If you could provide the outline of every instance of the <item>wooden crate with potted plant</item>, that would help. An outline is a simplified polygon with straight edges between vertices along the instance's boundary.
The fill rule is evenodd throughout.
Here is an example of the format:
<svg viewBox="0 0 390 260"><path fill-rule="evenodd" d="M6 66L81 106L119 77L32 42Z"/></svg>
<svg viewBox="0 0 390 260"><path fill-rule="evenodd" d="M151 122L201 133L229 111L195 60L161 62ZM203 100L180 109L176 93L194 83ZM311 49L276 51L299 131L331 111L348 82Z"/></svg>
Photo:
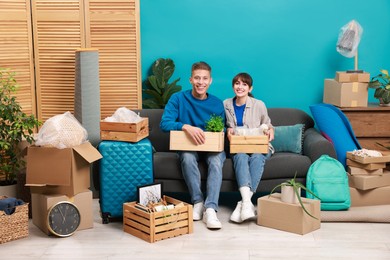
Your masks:
<svg viewBox="0 0 390 260"><path fill-rule="evenodd" d="M220 152L224 150L224 122L221 116L212 115L206 123L205 132L204 131L205 137L205 143L200 145L195 144L190 138L184 131L170 131L170 150L198 151Z"/></svg>

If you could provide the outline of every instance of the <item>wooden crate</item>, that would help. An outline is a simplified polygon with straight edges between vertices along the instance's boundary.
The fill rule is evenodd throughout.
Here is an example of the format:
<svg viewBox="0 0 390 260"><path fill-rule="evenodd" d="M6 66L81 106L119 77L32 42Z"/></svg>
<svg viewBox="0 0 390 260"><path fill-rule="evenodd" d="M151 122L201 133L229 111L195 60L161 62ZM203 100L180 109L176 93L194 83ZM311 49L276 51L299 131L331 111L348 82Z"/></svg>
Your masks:
<svg viewBox="0 0 390 260"><path fill-rule="evenodd" d="M184 131L170 131L170 150L196 151L220 152L224 150L224 132L204 132L206 140L204 144L198 145L194 144L190 138L186 134Z"/></svg>
<svg viewBox="0 0 390 260"><path fill-rule="evenodd" d="M29 214L28 216L29 209L28 207L29 203L24 203L26 204L20 205L15 207L15 211L11 215L7 215L4 211L0 211L0 244L11 241L26 237L29 235L28 223L29 221ZM0 199L4 199L8 197L5 196L0 196Z"/></svg>
<svg viewBox="0 0 390 260"><path fill-rule="evenodd" d="M230 144L230 153L268 153L268 145L269 141L268 140L268 136L264 135L254 136L244 136L232 135L228 135L229 140Z"/></svg>
<svg viewBox="0 0 390 260"><path fill-rule="evenodd" d="M192 205L188 204L167 196L164 196L165 201L169 204L173 204L175 205L182 204L184 206L158 212L146 212L136 207L136 202L123 203L123 227L124 231L151 243L165 239L175 237L181 235L193 233L193 226Z"/></svg>
<svg viewBox="0 0 390 260"><path fill-rule="evenodd" d="M145 138L149 135L149 122L148 118L143 118L142 120L136 123L107 122L101 121L100 124L100 136L101 140L127 141L128 142L137 142Z"/></svg>

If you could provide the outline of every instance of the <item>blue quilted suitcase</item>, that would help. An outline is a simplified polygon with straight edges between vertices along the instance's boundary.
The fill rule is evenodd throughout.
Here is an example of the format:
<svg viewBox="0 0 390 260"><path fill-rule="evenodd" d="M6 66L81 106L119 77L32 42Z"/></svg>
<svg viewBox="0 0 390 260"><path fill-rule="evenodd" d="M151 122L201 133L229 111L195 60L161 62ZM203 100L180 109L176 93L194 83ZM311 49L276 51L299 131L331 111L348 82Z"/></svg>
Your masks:
<svg viewBox="0 0 390 260"><path fill-rule="evenodd" d="M102 222L105 224L109 223L109 218L119 218L123 216L123 203L137 200L137 186L149 184L152 184L154 180L153 173L152 147L149 139L143 139L136 143L116 141L101 141L98 148L103 157L100 161L99 171L100 179L100 207Z"/></svg>

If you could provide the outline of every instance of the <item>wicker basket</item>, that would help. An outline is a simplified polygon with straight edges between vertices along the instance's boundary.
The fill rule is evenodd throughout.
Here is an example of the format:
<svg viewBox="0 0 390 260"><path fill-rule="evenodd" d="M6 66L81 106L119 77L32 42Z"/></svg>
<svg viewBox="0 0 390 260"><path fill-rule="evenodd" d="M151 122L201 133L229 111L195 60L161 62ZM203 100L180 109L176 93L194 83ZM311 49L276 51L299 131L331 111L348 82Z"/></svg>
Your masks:
<svg viewBox="0 0 390 260"><path fill-rule="evenodd" d="M4 211L0 211L0 244L18 239L22 238L27 237L29 233L28 226L29 217L28 216L28 203L24 204L16 207L15 211L12 215L7 215ZM0 199L8 198L4 196L0 196Z"/></svg>

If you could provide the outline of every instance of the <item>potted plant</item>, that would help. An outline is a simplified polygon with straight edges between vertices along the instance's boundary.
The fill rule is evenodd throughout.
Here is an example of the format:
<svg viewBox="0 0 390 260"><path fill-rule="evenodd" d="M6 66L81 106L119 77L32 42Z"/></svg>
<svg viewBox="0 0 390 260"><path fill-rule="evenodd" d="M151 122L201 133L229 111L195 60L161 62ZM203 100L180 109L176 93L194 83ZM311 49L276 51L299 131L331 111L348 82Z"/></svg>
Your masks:
<svg viewBox="0 0 390 260"><path fill-rule="evenodd" d="M143 108L164 108L172 94L176 93L182 89L181 85L177 85L177 82L181 79L179 78L170 83L168 82L173 74L175 69L175 65L173 60L169 59L159 58L153 63L152 68L152 75L148 77L146 84L147 88L142 91L148 96L143 100Z"/></svg>
<svg viewBox="0 0 390 260"><path fill-rule="evenodd" d="M368 85L369 88L374 88L375 90L374 97L380 100L380 105L389 106L390 104L390 78L389 74L387 70L383 69L379 71L382 72L376 76L372 77L372 78Z"/></svg>
<svg viewBox="0 0 390 260"><path fill-rule="evenodd" d="M0 98L1 102L0 109L0 185L10 185L16 183L16 174L24 166L24 162L21 156L21 152L18 146L21 141L24 140L31 144L34 140L33 135L34 131L41 123L32 115L26 115L22 110L21 106L14 95L18 87L15 78L15 73L10 71L9 69L0 68Z"/></svg>
<svg viewBox="0 0 390 260"><path fill-rule="evenodd" d="M224 129L224 121L222 117L212 114L214 115L211 115L210 119L206 121L205 128L206 131L211 132L222 132Z"/></svg>
<svg viewBox="0 0 390 260"><path fill-rule="evenodd" d="M296 181L296 176L297 172L296 172L293 179L286 180L286 181L274 187L269 195L270 196L275 192L277 188L281 188L283 202L291 203L295 203L295 200L297 200L306 214L307 214L313 218L317 219L317 218L308 212L303 203L301 197L301 189L302 189L311 194L315 197L319 199L320 199L317 195L307 188L302 184ZM291 196L292 196L294 197L292 199ZM286 198L286 197L290 197L290 198Z"/></svg>

